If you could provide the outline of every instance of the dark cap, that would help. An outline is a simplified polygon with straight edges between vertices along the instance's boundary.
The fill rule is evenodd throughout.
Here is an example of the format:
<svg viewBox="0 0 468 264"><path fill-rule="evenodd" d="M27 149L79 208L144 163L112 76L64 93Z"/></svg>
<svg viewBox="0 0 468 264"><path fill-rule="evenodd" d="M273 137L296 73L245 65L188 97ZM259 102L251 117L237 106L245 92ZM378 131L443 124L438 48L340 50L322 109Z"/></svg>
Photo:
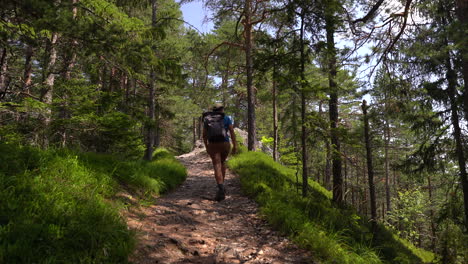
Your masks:
<svg viewBox="0 0 468 264"><path fill-rule="evenodd" d="M212 110L213 111L220 111L224 109L224 107L221 103L217 103L213 105Z"/></svg>

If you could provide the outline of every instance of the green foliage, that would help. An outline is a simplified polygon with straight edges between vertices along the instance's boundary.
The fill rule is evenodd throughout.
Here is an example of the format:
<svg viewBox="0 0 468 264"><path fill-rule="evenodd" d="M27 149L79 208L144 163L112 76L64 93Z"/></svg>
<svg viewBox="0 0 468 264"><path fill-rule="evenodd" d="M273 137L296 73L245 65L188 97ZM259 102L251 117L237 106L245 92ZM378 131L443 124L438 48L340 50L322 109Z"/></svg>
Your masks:
<svg viewBox="0 0 468 264"><path fill-rule="evenodd" d="M409 190L398 192L398 197L393 199L392 202L395 208L387 214L387 225L396 230L398 235L415 243L419 238L419 234L417 227L428 220L424 213L424 212L429 206L427 199L426 201L423 194L418 188Z"/></svg>
<svg viewBox="0 0 468 264"><path fill-rule="evenodd" d="M295 181L295 171L280 165L264 154L259 152L248 152L231 159L228 164L235 172L239 174L242 186L245 192L256 199L260 203L263 213L271 224L283 232L289 235L302 246L314 252L315 256L325 263L428 263L435 259L433 255L423 251L416 252L415 248L410 248L393 237L392 233L380 226L376 236L372 235L370 224L366 218L358 215L354 210L337 206L331 202L331 193L317 183L311 180L309 182L310 195L304 199L296 190ZM418 257L421 252L431 257L424 258Z"/></svg>
<svg viewBox="0 0 468 264"><path fill-rule="evenodd" d="M131 187L140 189L145 192L158 193L169 190L184 180L186 176L185 168L172 156L163 150L159 150L156 158L153 162L128 161L112 156L51 149L44 151L34 148L0 143L0 199L5 202L0 203L0 263L126 263L128 256L132 251L135 243L133 231L129 230L119 214L119 203L111 202L114 196L121 188L119 182Z"/></svg>

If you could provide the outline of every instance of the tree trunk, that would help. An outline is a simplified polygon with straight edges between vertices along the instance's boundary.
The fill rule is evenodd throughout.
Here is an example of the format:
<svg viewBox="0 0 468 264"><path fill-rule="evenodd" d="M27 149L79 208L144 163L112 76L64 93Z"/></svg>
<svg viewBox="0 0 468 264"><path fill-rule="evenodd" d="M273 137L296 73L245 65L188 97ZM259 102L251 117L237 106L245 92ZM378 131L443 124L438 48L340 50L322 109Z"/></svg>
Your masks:
<svg viewBox="0 0 468 264"><path fill-rule="evenodd" d="M155 85L156 75L153 65L151 68L149 81L148 114L148 118L146 144L146 149L144 159L150 161L152 160L154 143L155 141L155 128L156 124L155 115ZM152 27L156 27L157 17L157 0L151 0L152 14Z"/></svg>
<svg viewBox="0 0 468 264"><path fill-rule="evenodd" d="M29 95L30 91L29 89L32 83L32 58L34 51L32 45L28 44L27 45L25 51L25 62L23 78L23 86L22 88L23 92L28 93Z"/></svg>
<svg viewBox="0 0 468 264"><path fill-rule="evenodd" d="M369 121L368 117L367 112L368 107L365 100L363 100L362 107L364 122L364 132L366 151L367 164L368 176L369 192L370 196L371 218L373 230L374 233L376 230L377 213L376 202L375 192L374 177L374 172L372 158L372 150L369 125Z"/></svg>
<svg viewBox="0 0 468 264"><path fill-rule="evenodd" d="M387 212L391 210L390 188L389 177L390 179L389 164L389 157L388 150L389 152L390 132L390 127L387 119L385 122L384 136L385 135L385 163L385 181L386 201L386 206Z"/></svg>
<svg viewBox="0 0 468 264"><path fill-rule="evenodd" d="M158 103L158 98L156 98L155 103L155 130L154 147L157 148L161 146L161 138L162 134L161 127L161 106L159 102Z"/></svg>
<svg viewBox="0 0 468 264"><path fill-rule="evenodd" d="M77 55L76 50L78 43L76 40L73 40L69 48L71 53L68 57L64 67L63 74L63 79L67 81L71 80L71 75L76 62ZM59 115L61 119L67 119L71 116L68 110L68 95L66 91L63 95L63 102L60 108ZM61 134L61 146L64 147L67 145L67 126L62 126L59 130ZM71 0L72 4L72 19L76 21L77 11L76 3L78 3L78 0Z"/></svg>
<svg viewBox="0 0 468 264"><path fill-rule="evenodd" d="M447 72L446 76L448 83L447 91L449 96L450 103L451 119L453 127L453 133L456 145L456 154L458 162L460 173L460 177L463 193L464 202L465 220L465 226L468 231L468 180L466 168L466 159L465 155L464 150L461 127L460 128L459 120L457 100L457 93L456 89L457 85L456 80L456 74L452 67L450 57L448 57L446 62Z"/></svg>
<svg viewBox="0 0 468 264"><path fill-rule="evenodd" d="M296 111L297 99L297 94L293 93L291 106L292 110L291 124L293 128L292 131L292 136L293 140L292 144L293 144L294 151L296 154L296 171L295 175L296 183L296 190L298 194L299 192L299 152L297 140L298 136L297 135L297 119L298 119ZM294 90L297 90L297 87L294 87Z"/></svg>
<svg viewBox="0 0 468 264"><path fill-rule="evenodd" d="M252 42L252 29L251 4L251 0L246 0L244 10L244 33L245 41L246 67L247 83L248 119L248 150L253 152L256 148L256 136L255 113L255 93L253 85L253 70L252 51L253 47Z"/></svg>
<svg viewBox="0 0 468 264"><path fill-rule="evenodd" d="M276 80L277 76L276 70L276 49L275 47L275 52L274 56L275 56L273 67L273 72L272 77L273 81L272 88L273 106L273 157L274 161L278 161L278 124L277 103L277 84Z"/></svg>
<svg viewBox="0 0 468 264"><path fill-rule="evenodd" d="M51 39L49 40L48 47L49 45L48 61L45 70L45 74L44 87L41 94L41 100L48 105L48 109L45 114L44 121L45 126L48 127L51 121L51 106L53 99L53 91L55 79L54 69L56 64L57 54L56 44L58 39L58 33L52 33ZM45 139L46 145L48 145L48 141L49 140Z"/></svg>
<svg viewBox="0 0 468 264"><path fill-rule="evenodd" d="M348 177L349 179L348 170L348 162L347 158L345 158L344 161L344 167L343 169L344 173L343 190L344 195L343 196L343 200L346 204L347 200L347 195L349 182ZM344 146L343 152L344 156L347 157L346 149Z"/></svg>
<svg viewBox="0 0 468 264"><path fill-rule="evenodd" d="M326 21L326 29L328 61L328 72L330 96L329 101L329 115L330 119L331 141L332 170L333 178L333 202L341 203L343 199L342 174L341 169L342 169L340 149L340 142L337 128L338 126L338 87L336 81L337 70L336 51L334 39L335 27L334 14L330 14L331 10L327 10Z"/></svg>
<svg viewBox="0 0 468 264"><path fill-rule="evenodd" d="M8 56L7 49L6 47L2 49L2 51L0 61L0 93L2 93L6 92L7 86L7 80L8 60Z"/></svg>
<svg viewBox="0 0 468 264"><path fill-rule="evenodd" d="M193 120L192 130L193 136L193 148L195 148L195 144L197 139L197 118L194 117Z"/></svg>
<svg viewBox="0 0 468 264"><path fill-rule="evenodd" d="M428 175L428 188L430 207L430 214L431 218L430 222L431 226L431 250L434 252L436 252L436 230L435 221L434 223L435 217L434 206L432 189L433 189L430 175Z"/></svg>
<svg viewBox="0 0 468 264"><path fill-rule="evenodd" d="M76 49L79 43L75 40L73 40L70 47L69 48L71 49L71 53L68 58L65 64L65 68L64 70L63 77L66 81L71 79L71 73L74 67L75 67L77 55L76 53ZM76 20L78 10L76 4L80 1L78 0L71 0L72 4L72 16L73 20Z"/></svg>
<svg viewBox="0 0 468 264"><path fill-rule="evenodd" d="M367 191L362 191L362 189L360 188L362 200L361 201L361 205L363 209L362 213L367 216L368 216L368 208L367 195ZM366 161L364 160L363 159L362 166L363 175L362 179L362 183L365 187L366 181L368 181L368 175L366 169Z"/></svg>
<svg viewBox="0 0 468 264"><path fill-rule="evenodd" d="M305 67L304 39L304 14L302 11L301 18L301 22L300 43L301 47L300 48L300 67L301 73L300 71L301 83L301 133L302 155L302 196L305 197L307 196L308 182L308 165L307 167L308 157L306 141L307 137L306 124L306 95L305 88L306 90Z"/></svg>
<svg viewBox="0 0 468 264"><path fill-rule="evenodd" d="M468 41L466 36L462 36L462 43L459 44L461 57L462 67L462 73L464 81L463 95L464 103L465 120L468 120ZM468 28L468 0L456 0L456 14L461 24L459 28L464 29Z"/></svg>

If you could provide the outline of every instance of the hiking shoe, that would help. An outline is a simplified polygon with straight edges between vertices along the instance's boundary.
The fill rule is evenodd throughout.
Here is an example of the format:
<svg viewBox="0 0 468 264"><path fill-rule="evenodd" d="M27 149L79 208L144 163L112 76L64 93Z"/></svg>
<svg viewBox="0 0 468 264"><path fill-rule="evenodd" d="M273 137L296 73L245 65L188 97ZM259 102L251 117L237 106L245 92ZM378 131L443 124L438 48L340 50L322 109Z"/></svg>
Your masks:
<svg viewBox="0 0 468 264"><path fill-rule="evenodd" d="M215 197L215 201L219 201L217 202L224 200L225 198L225 190L224 188L222 189L218 189L218 190Z"/></svg>

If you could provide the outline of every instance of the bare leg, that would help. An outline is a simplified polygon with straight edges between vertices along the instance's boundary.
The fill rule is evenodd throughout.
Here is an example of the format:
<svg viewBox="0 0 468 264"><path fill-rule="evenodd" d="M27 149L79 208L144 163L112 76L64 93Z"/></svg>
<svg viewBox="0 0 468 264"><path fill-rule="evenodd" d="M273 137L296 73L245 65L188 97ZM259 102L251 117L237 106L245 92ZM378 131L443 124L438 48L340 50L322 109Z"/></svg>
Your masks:
<svg viewBox="0 0 468 264"><path fill-rule="evenodd" d="M222 167L221 165L222 170L222 174L223 180L224 181L226 173L226 162L224 162L226 161L222 162Z"/></svg>
<svg viewBox="0 0 468 264"><path fill-rule="evenodd" d="M223 166L221 162L221 154L219 153L215 153L212 157L212 161L214 169L215 177L217 184L222 184L224 183L224 179Z"/></svg>

